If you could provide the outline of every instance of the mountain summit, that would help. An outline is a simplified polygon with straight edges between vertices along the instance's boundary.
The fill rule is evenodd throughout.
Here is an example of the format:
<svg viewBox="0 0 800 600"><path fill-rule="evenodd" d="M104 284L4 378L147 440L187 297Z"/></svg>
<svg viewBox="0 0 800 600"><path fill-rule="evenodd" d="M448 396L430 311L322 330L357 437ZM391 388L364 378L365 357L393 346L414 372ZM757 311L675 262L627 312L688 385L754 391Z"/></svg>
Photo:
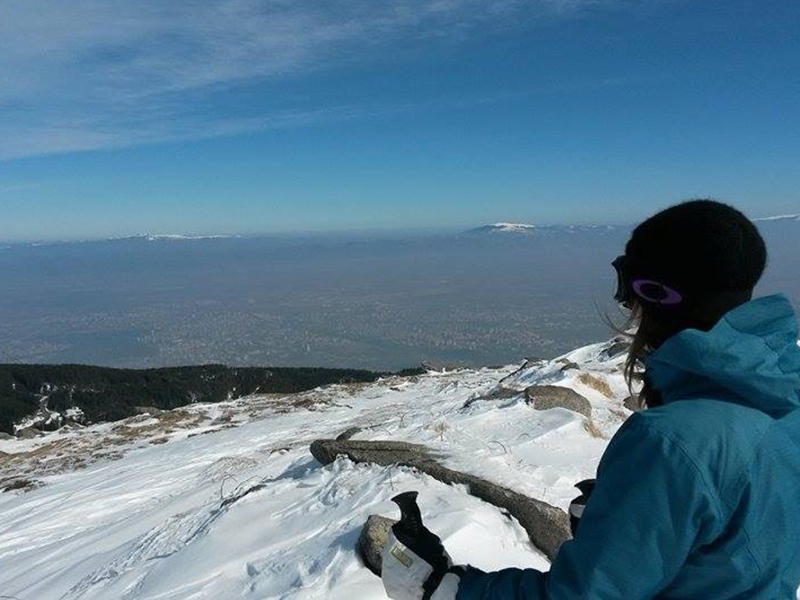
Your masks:
<svg viewBox="0 0 800 600"><path fill-rule="evenodd" d="M781 215L766 217L756 218L752 221L772 221L770 222L781 221L783 222L788 221L800 221L800 214L789 214L785 215Z"/></svg>
<svg viewBox="0 0 800 600"><path fill-rule="evenodd" d="M536 226L530 224L520 223L509 223L502 222L483 226L472 229L469 233L483 234L484 233L523 233L528 234L532 233L536 230Z"/></svg>

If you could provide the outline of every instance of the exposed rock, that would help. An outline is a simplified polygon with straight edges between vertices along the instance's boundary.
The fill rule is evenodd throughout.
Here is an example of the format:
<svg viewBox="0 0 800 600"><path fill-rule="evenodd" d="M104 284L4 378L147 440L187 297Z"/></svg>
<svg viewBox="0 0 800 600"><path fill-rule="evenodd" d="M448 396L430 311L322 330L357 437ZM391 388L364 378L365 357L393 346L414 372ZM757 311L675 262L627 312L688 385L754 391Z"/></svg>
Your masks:
<svg viewBox="0 0 800 600"><path fill-rule="evenodd" d="M351 439L355 435L362 431L362 428L353 426L347 429L336 437L336 441L343 441Z"/></svg>
<svg viewBox="0 0 800 600"><path fill-rule="evenodd" d="M580 365L577 363L571 361L568 361L564 362L564 366L561 367L560 371L563 372L570 370L575 370L580 369Z"/></svg>
<svg viewBox="0 0 800 600"><path fill-rule="evenodd" d="M541 366L548 362L547 358L537 357L526 357L521 369L526 369L531 368L537 366Z"/></svg>
<svg viewBox="0 0 800 600"><path fill-rule="evenodd" d="M571 537L568 517L564 511L545 502L531 498L472 475L448 469L432 460L425 464L417 466L420 470L444 483L465 485L471 495L505 510L518 521L526 531L532 543L546 554L550 559L554 558L562 543Z"/></svg>
<svg viewBox="0 0 800 600"><path fill-rule="evenodd" d="M490 401L507 399L522 394L519 390L498 385L494 388L485 394L474 397L469 399L463 404L463 408L466 408L479 401Z"/></svg>
<svg viewBox="0 0 800 600"><path fill-rule="evenodd" d="M59 429L64 421L60 415L50 415L47 419L43 419L36 422L36 429L40 431L44 431L49 432L55 431Z"/></svg>
<svg viewBox="0 0 800 600"><path fill-rule="evenodd" d="M325 465L333 462L337 456L344 456L355 462L376 464L384 466L402 465L414 468L446 484L457 484L466 486L469 493L506 511L519 521L528 534L531 542L549 557L554 558L561 544L570 537L569 519L564 511L545 502L531 498L470 474L452 470L439 464L432 453L423 446L401 442L379 441L355 441L317 440L311 446L312 455Z"/></svg>
<svg viewBox="0 0 800 600"><path fill-rule="evenodd" d="M630 340L623 338L616 338L610 346L602 351L601 356L604 359L612 359L623 354L627 353L630 347Z"/></svg>
<svg viewBox="0 0 800 600"><path fill-rule="evenodd" d="M31 427L27 427L19 430L16 433L16 437L20 439L31 439L42 436L43 432L35 428Z"/></svg>
<svg viewBox="0 0 800 600"><path fill-rule="evenodd" d="M623 403L626 408L632 411L638 411L642 409L639 403L639 395L630 395L625 399Z"/></svg>
<svg viewBox="0 0 800 600"><path fill-rule="evenodd" d="M5 432L0 432L0 440L8 440L15 439L14 436L9 434Z"/></svg>
<svg viewBox="0 0 800 600"><path fill-rule="evenodd" d="M26 491L34 489L40 485L39 481L16 477L0 480L0 491L5 492L16 491L14 490Z"/></svg>
<svg viewBox="0 0 800 600"><path fill-rule="evenodd" d="M502 378L499 383L499 387L506 387L506 382L510 381L514 383L520 374L530 369L543 366L549 362L548 360L537 358L527 358L523 364L518 369Z"/></svg>
<svg viewBox="0 0 800 600"><path fill-rule="evenodd" d="M229 410L225 410L218 416L212 420L210 424L213 426L231 422L234 416L233 411Z"/></svg>
<svg viewBox="0 0 800 600"><path fill-rule="evenodd" d="M577 412L591 419L592 412L591 405L585 397L569 388L551 385L534 385L526 388L525 393L528 402L532 403L535 410L545 410L558 407Z"/></svg>
<svg viewBox="0 0 800 600"><path fill-rule="evenodd" d="M377 515L370 515L362 530L358 542L357 551L367 567L375 574L380 576L382 568L382 550L386 543L390 529L398 521Z"/></svg>
<svg viewBox="0 0 800 600"><path fill-rule="evenodd" d="M317 440L312 443L310 448L312 456L324 465L334 462L337 456L345 456L355 462L371 463L383 466L387 466L430 459L431 455L425 446L405 442L389 441L333 440Z"/></svg>

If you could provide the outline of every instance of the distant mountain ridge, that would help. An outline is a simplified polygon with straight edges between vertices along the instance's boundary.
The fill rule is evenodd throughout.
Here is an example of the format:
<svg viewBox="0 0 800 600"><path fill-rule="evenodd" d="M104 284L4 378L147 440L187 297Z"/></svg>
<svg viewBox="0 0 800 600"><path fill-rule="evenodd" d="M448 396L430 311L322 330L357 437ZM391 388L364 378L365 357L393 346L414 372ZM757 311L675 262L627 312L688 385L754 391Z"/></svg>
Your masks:
<svg viewBox="0 0 800 600"><path fill-rule="evenodd" d="M800 222L800 214L790 214L786 215L782 215L766 217L756 218L752 221L769 221L773 222L778 221L796 221Z"/></svg>
<svg viewBox="0 0 800 600"><path fill-rule="evenodd" d="M168 242L236 239L242 238L247 239L267 237L275 234L238 234L234 233L218 234L170 233L163 234L144 233L101 238L65 239L18 241L0 240L0 249L8 249L20 246L26 246L30 247L128 241ZM563 230L567 231L576 230L613 229L619 227L633 227L635 223L602 224L561 224L557 223L543 224L533 224L521 222L505 222L501 221L476 227L468 230L463 233L525 233L530 234L543 231ZM756 222L770 222L793 221L800 222L800 213L795 213L751 218ZM298 234L300 238L305 236Z"/></svg>
<svg viewBox="0 0 800 600"><path fill-rule="evenodd" d="M625 226L605 224L554 224L536 225L525 223L500 222L492 224L484 225L465 231L464 235L507 237L524 237L541 234L573 233L578 232L603 232L612 231Z"/></svg>
<svg viewBox="0 0 800 600"><path fill-rule="evenodd" d="M219 234L198 235L190 234L152 234L144 233L134 235L108 238L106 241L132 241L139 240L155 242L158 241L193 241L200 240L223 239L237 238L242 236L235 235Z"/></svg>

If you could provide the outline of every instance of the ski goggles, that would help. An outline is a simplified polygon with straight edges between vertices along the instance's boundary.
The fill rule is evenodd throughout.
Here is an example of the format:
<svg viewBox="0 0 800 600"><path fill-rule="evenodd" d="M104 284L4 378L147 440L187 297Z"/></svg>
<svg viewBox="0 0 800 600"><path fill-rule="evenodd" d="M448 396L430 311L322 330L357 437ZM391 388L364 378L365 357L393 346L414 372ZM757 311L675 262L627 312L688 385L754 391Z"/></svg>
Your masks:
<svg viewBox="0 0 800 600"><path fill-rule="evenodd" d="M642 278L634 279L631 273L631 266L630 259L625 255L620 255L612 263L617 275L617 287L614 298L618 303L629 309L633 306L634 296L651 303L661 306L674 306L683 302L683 295L673 288L654 280Z"/></svg>

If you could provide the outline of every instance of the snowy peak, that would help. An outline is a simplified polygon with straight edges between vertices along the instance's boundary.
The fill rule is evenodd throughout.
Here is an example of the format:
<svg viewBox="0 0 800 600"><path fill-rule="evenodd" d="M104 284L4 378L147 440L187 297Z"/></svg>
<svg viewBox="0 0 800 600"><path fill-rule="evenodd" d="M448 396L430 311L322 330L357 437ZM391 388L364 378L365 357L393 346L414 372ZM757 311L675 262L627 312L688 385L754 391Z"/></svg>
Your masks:
<svg viewBox="0 0 800 600"><path fill-rule="evenodd" d="M795 221L800 222L800 214L789 214L787 215L782 215L766 217L757 218L753 219L754 221L769 222L784 222Z"/></svg>
<svg viewBox="0 0 800 600"><path fill-rule="evenodd" d="M471 233L522 233L529 234L534 232L536 228L534 225L522 223L514 223L501 222L479 227L471 230Z"/></svg>
<svg viewBox="0 0 800 600"><path fill-rule="evenodd" d="M171 234L139 234L135 235L115 238L110 238L109 241L132 240L140 240L153 242L162 241L191 241L215 239L225 239L238 236L216 234L212 235Z"/></svg>

